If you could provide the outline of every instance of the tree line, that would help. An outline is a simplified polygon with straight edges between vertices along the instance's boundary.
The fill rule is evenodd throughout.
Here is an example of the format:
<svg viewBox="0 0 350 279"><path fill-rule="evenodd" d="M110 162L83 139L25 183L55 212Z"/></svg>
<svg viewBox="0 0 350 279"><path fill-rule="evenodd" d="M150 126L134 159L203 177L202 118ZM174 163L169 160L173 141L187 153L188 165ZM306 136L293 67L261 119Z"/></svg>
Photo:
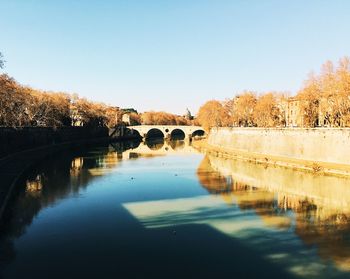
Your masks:
<svg viewBox="0 0 350 279"><path fill-rule="evenodd" d="M148 111L150 112L145 112L141 114L141 123L145 125L192 125L193 123L191 117L177 115L165 112L160 111L162 112Z"/></svg>
<svg viewBox="0 0 350 279"><path fill-rule="evenodd" d="M30 87L21 85L14 79L6 74L0 74L0 126L12 127L37 126L53 127L72 126L105 127L112 127L122 124L140 125L138 124L159 125L188 125L192 124L191 117L181 116L165 112L159 112L151 111L140 114L133 109L122 109L102 103L94 102L81 98L76 94L69 94L61 92L53 92L34 89ZM4 61L0 51L0 69L4 68ZM129 114L128 123L123 123L123 114Z"/></svg>
<svg viewBox="0 0 350 279"><path fill-rule="evenodd" d="M306 127L326 126L335 127L350 127L350 60L347 56L340 59L336 66L329 60L323 65L319 74L310 74L302 87L293 98L297 106L291 112L297 113L301 121L299 126ZM287 92L264 92L259 94L252 91L245 91L233 98L222 101L214 100L210 100L200 107L197 117L197 121L207 130L213 127L237 126L242 127L283 127L287 125L289 105L291 98Z"/></svg>
<svg viewBox="0 0 350 279"><path fill-rule="evenodd" d="M73 126L101 126L113 127L123 122L122 114L129 113L129 124L134 125L142 124L149 125L200 125L207 130L213 127L237 126L242 127L283 127L288 125L289 103L291 99L287 92L264 92L259 94L252 91L244 91L233 98L222 101L210 100L200 107L197 116L194 120L189 111L185 116L176 115L171 113L150 111L140 114L133 110L128 111L102 103L93 102L74 94L38 90L22 85L6 74L0 74L0 126L10 126L14 127L29 126L46 126L50 127ZM305 127L327 126L336 127L350 127L350 60L347 56L340 59L336 66L330 61L325 62L318 74L310 74L302 87L293 98L297 102L297 106L293 110L301 120L300 126ZM0 69L4 67L4 60L0 51Z"/></svg>
<svg viewBox="0 0 350 279"><path fill-rule="evenodd" d="M78 126L111 127L116 125L121 122L123 111L118 107L107 105L103 103L93 102L84 98L80 98L77 94L69 94L61 92L53 92L34 89L28 86L24 86L19 83L13 78L6 74L0 74L0 126L12 127L35 126L57 127L68 126ZM4 69L4 61L2 53L0 51L0 69Z"/></svg>
<svg viewBox="0 0 350 279"><path fill-rule="evenodd" d="M323 65L319 74L310 74L303 87L299 92L297 96L300 102L303 113L306 126L313 127L319 124L320 116L321 116L324 122L320 124L335 127L350 127L350 57L344 57L335 65L330 61L328 61Z"/></svg>
<svg viewBox="0 0 350 279"><path fill-rule="evenodd" d="M0 74L0 126L14 127L33 126L59 127L64 126L107 126L111 127L117 124L118 116L122 113L119 108L100 103L88 101L87 99L78 97L78 95L59 92L51 92L34 89L20 84L6 74Z"/></svg>
<svg viewBox="0 0 350 279"><path fill-rule="evenodd" d="M254 92L246 91L232 99L228 99L224 101L210 100L200 107L197 118L197 122L205 129L208 130L213 127L225 127L229 126L248 127L270 127L285 126L285 120L283 108L281 107L280 102L286 98L285 94L276 92L269 92L259 95Z"/></svg>
<svg viewBox="0 0 350 279"><path fill-rule="evenodd" d="M142 124L151 125L191 125L192 121L184 116L177 115L165 112L159 112L151 111L140 114L136 112L127 112L122 109L104 104L90 101L84 98L80 98L77 94L70 94L59 92L51 92L34 89L20 84L6 74L0 74L0 126L14 127L33 126L59 127L64 126L77 126L112 127L122 123L123 119L122 117L125 113L129 114L130 122L127 124L136 125Z"/></svg>

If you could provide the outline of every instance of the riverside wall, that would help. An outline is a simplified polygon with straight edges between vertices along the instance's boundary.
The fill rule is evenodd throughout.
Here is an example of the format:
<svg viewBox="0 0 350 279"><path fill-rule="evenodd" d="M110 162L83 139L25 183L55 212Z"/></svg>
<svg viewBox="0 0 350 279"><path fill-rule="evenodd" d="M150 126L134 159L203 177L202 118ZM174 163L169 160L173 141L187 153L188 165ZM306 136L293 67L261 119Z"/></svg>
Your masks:
<svg viewBox="0 0 350 279"><path fill-rule="evenodd" d="M305 129L303 128L213 128L208 137L208 144L210 147L220 149L230 153L240 152L247 155L256 156L266 156L266 161L270 156L283 160L292 160L312 162L321 162L333 164L350 165L350 129L324 128Z"/></svg>
<svg viewBox="0 0 350 279"><path fill-rule="evenodd" d="M43 146L47 146L83 140L103 138L108 138L109 132L107 128L100 127L96 128L82 127L64 127L60 128L42 127L22 127L18 128L4 127L0 127L0 158L1 158L13 153L35 148Z"/></svg>
<svg viewBox="0 0 350 279"><path fill-rule="evenodd" d="M115 141L130 140L139 139L138 135L130 134L125 127L118 127L113 129L109 129L104 127L64 127L60 128L42 127L22 127L18 128L4 127L0 127L0 224L3 220L3 216L8 203L12 197L14 188L17 182L25 172L34 164L45 159L48 155L72 148L79 148L96 144L107 143Z"/></svg>

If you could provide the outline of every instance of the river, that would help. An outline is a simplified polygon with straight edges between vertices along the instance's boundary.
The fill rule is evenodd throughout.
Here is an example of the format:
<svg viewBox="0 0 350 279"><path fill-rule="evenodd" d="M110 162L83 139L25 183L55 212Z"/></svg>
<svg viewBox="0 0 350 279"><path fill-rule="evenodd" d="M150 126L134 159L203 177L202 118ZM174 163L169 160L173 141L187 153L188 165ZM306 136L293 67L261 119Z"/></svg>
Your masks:
<svg viewBox="0 0 350 279"><path fill-rule="evenodd" d="M1 278L241 278L350 278L350 179L303 172L290 169L219 157L210 153L206 154L200 152L184 141L158 142L143 143L128 142L79 150L72 150L51 156L44 161L32 167L16 186L16 193L1 228L0 243L0 260Z"/></svg>

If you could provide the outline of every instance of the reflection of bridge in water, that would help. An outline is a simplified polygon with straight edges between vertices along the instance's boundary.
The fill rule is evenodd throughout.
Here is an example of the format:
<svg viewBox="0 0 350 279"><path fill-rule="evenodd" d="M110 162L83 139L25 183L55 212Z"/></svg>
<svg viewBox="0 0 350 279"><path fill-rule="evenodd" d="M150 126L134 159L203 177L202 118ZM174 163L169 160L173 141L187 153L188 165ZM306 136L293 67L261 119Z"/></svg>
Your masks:
<svg viewBox="0 0 350 279"><path fill-rule="evenodd" d="M185 154L196 153L200 152L191 146L190 141L186 140L180 140L172 141L160 139L156 140L142 142L137 146L131 148L119 153L119 157L123 159L127 159L132 158L137 156L134 155L153 156L157 156L175 154Z"/></svg>
<svg viewBox="0 0 350 279"><path fill-rule="evenodd" d="M203 128L199 126L192 126L170 125L139 125L137 126L129 126L128 128L133 131L139 134L143 138L150 138L153 136L157 136L170 139L176 137L181 137L181 139L186 139L198 136L202 136L206 133Z"/></svg>

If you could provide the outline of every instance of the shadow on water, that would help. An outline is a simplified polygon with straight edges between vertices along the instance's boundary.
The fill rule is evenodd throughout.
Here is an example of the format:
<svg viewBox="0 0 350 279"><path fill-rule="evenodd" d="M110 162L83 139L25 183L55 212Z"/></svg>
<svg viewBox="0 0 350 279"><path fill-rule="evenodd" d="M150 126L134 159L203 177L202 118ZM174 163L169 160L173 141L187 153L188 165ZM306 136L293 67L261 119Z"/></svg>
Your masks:
<svg viewBox="0 0 350 279"><path fill-rule="evenodd" d="M129 224L127 230L122 227L116 231L105 230L96 223L97 228L80 236L72 235L71 239L59 240L36 248L34 256L35 262L28 261L25 269L14 269L12 278L21 278L30 274L35 274L35 278L119 278L170 278L211 278L219 276L228 276L232 273L234 278L261 278L293 278L289 274L265 260L248 247L244 246L241 242L226 236L212 228L204 225L186 225L176 226L176 233L173 227L159 228L150 231L146 229L123 208L118 208L119 216ZM109 221L113 223L117 223L114 219ZM80 246L82 240L85 246ZM99 237L95 238L98 232Z"/></svg>
<svg viewBox="0 0 350 279"><path fill-rule="evenodd" d="M102 187L107 175L122 166L125 159L147 157L151 154L163 155L174 151L193 152L185 141L166 141L162 139L148 142L126 142L57 154L32 168L18 184L17 193L7 214L6 222L1 226L0 245L0 264L3 278L21 278L25 277L48 278L204 278L222 277L243 278L292 278L296 276L306 278L318 278L332 273L332 278L347 278L350 264L350 229L347 188L349 181L327 177L318 177L285 169L272 168L240 161L229 160L208 155L204 156L195 173L198 183L211 195L200 195L154 200L148 200L137 197L133 203L126 200L119 203L113 200L113 207L105 207L95 204L77 214L67 212L69 218L64 219L67 223L60 223L54 228L45 228L46 237L25 242L31 249L19 249L16 243L24 237L40 212L72 197L77 197L93 182L99 182L98 186ZM127 184L120 184L121 193L133 187L129 179ZM160 180L158 190L162 191L169 182ZM114 183L122 183L124 177L118 176ZM191 183L185 176L179 183ZM146 161L144 165L149 166L154 161Z"/></svg>

